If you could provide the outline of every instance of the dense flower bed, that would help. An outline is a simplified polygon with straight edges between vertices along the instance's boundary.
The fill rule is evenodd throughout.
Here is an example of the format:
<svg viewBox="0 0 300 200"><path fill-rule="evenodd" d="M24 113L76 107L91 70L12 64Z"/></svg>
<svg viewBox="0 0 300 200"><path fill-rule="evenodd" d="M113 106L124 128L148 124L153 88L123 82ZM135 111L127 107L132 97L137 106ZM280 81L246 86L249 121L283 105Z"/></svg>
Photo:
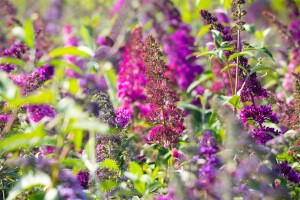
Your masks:
<svg viewBox="0 0 300 200"><path fill-rule="evenodd" d="M113 1L91 0L45 0L41 1L0 0L0 35L0 199L65 199L69 200L96 199L141 199L172 200L191 199L300 199L300 58L300 2L295 0L280 1L276 0L119 0Z"/></svg>

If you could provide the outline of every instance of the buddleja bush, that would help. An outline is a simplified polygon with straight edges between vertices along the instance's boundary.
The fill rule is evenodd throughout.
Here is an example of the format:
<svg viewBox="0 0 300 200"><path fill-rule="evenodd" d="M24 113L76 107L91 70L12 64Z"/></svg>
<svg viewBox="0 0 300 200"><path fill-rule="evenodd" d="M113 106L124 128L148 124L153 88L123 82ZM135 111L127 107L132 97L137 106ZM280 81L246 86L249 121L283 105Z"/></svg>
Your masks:
<svg viewBox="0 0 300 200"><path fill-rule="evenodd" d="M280 1L236 0L216 1L139 0L95 1L91 0L81 1L53 0L32 2L13 0L1 0L0 5L1 21L3 25L0 29L0 190L1 199L159 199L299 199L300 167L299 163L300 85L299 67L300 17L299 2L294 0Z"/></svg>

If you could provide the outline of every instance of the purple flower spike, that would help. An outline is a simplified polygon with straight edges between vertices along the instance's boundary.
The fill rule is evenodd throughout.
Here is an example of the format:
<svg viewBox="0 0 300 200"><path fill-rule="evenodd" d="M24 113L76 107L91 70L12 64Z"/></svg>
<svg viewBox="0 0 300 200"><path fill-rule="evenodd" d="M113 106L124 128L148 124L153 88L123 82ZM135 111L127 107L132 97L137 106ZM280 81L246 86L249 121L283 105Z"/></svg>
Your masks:
<svg viewBox="0 0 300 200"><path fill-rule="evenodd" d="M285 177L290 181L295 183L299 183L300 181L300 174L298 173L291 167L285 162L282 162L280 165L282 172L284 176Z"/></svg>
<svg viewBox="0 0 300 200"><path fill-rule="evenodd" d="M120 107L115 110L116 117L115 119L116 125L122 129L126 127L129 123L133 115L133 113L129 110L124 107Z"/></svg>
<svg viewBox="0 0 300 200"><path fill-rule="evenodd" d="M51 117L51 118L55 117L55 112L53 108L51 106L47 105L30 105L28 106L27 107L27 112L29 116L29 119L33 121L34 122L39 122L42 118L47 117Z"/></svg>

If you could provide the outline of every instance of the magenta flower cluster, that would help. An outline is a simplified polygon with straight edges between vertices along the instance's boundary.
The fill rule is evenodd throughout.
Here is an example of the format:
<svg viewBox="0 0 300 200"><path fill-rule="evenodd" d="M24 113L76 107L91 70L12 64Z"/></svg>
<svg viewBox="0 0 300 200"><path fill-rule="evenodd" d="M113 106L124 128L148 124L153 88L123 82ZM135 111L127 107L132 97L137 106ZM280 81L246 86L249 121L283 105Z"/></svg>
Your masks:
<svg viewBox="0 0 300 200"><path fill-rule="evenodd" d="M132 104L138 102L144 102L146 99L145 89L144 88L147 82L145 75L145 69L146 71L145 64L143 59L144 51L144 44L142 40L142 28L137 26L132 32L131 37L127 44L126 44L122 62L120 63L118 76L117 83L118 97L124 105Z"/></svg>
<svg viewBox="0 0 300 200"><path fill-rule="evenodd" d="M16 58L21 59L23 54L25 54L28 49L28 48L25 44L21 42L18 42L14 44L9 48L2 51L0 51L0 56L8 57L12 58ZM9 73L10 72L14 70L14 64L0 64L0 69Z"/></svg>

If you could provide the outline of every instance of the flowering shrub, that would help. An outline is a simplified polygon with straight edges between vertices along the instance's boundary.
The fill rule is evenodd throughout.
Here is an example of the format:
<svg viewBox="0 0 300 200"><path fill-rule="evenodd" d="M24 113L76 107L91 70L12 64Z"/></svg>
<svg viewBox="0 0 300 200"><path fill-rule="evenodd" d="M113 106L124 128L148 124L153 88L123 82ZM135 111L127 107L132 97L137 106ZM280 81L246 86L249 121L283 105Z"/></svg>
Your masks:
<svg viewBox="0 0 300 200"><path fill-rule="evenodd" d="M247 0L201 0L127 0L105 1L87 0L83 1L49 0L37 1L1 0L0 5L0 20L3 24L0 30L0 199L64 199L68 200L103 199L154 199L158 200L205 199L300 199L300 67L299 53L300 43L300 2L295 0L277 1Z"/></svg>

